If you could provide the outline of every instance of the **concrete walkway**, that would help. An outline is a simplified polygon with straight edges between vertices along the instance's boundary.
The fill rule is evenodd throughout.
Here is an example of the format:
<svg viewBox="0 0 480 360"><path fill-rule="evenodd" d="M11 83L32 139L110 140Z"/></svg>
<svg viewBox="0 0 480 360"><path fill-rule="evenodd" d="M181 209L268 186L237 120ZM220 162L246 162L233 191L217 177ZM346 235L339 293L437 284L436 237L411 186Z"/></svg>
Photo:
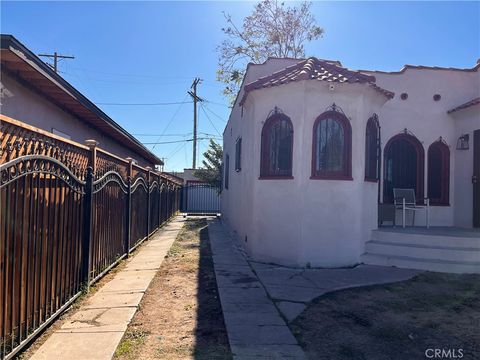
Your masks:
<svg viewBox="0 0 480 360"><path fill-rule="evenodd" d="M306 303L326 293L343 289L372 285L390 283L407 280L421 272L417 270L403 269L392 267L361 265L351 268L325 269L298 269L260 263L250 262L257 276L278 308L289 322L294 320L306 307Z"/></svg>
<svg viewBox="0 0 480 360"><path fill-rule="evenodd" d="M230 238L218 220L210 220L208 230L219 293L230 345L235 360L259 359L305 359L305 355L261 283L255 275L249 264Z"/></svg>
<svg viewBox="0 0 480 360"><path fill-rule="evenodd" d="M305 359L304 354L288 327L286 321L293 321L305 308L307 303L317 297L329 292L348 288L408 280L420 271L378 266L360 265L353 268L331 269L298 269L254 262L247 258L239 245L231 238L218 220L211 220L208 226L218 287L231 349L235 359Z"/></svg>
<svg viewBox="0 0 480 360"><path fill-rule="evenodd" d="M41 359L56 360L104 360L111 359L148 286L160 267L165 256L183 225L182 217L176 217L169 223L155 234L150 240L140 247L137 253L127 261L125 268L116 274L114 278L100 289L76 312L65 322L61 328L53 333L31 358L35 360Z"/></svg>

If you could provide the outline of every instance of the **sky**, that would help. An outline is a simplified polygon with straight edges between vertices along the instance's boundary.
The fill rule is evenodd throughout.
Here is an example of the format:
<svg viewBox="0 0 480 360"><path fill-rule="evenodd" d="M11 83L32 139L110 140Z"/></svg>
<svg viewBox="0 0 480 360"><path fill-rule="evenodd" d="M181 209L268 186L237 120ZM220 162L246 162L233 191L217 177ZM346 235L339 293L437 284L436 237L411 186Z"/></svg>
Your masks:
<svg viewBox="0 0 480 360"><path fill-rule="evenodd" d="M208 146L208 137L219 141L229 115L228 101L221 93L222 85L215 81L217 62L216 47L224 37L220 29L226 24L221 11L229 13L238 25L252 11L255 1L191 2L137 2L117 1L101 2L85 1L77 2L63 1L45 2L1 1L1 32L13 35L36 54L56 52L76 57L72 60L65 60L59 63L60 74L118 123L135 136L160 158L165 158L165 171L179 171L192 166L192 141L193 123L193 103L166 105L108 105L108 103L123 104L179 103L191 101L187 93L195 76L203 80L196 93L206 100L199 109L199 162ZM340 60L344 66L354 69L399 70L404 64L427 65L468 68L473 67L480 56L480 2L319 2L313 2L312 11L318 23L325 31L323 38L306 45L307 56Z"/></svg>

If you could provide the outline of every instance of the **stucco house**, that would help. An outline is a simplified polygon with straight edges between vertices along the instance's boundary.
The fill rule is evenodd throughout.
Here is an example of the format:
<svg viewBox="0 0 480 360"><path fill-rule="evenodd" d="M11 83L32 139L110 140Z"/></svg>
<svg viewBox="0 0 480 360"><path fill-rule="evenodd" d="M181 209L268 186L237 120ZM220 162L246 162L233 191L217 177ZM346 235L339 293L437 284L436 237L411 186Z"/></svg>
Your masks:
<svg viewBox="0 0 480 360"><path fill-rule="evenodd" d="M344 267L360 263L383 264L443 271L480 272L480 232L475 230L480 224L480 62L468 69L445 68L407 65L398 72L356 71L342 67L340 62L314 58L302 59L287 59L272 58L261 64L250 64L223 134L224 158L224 173L222 197L222 216L224 221L254 259L293 266ZM401 213L392 206L394 188L413 188L419 205L429 198L429 229L425 229L427 211L418 211L412 228L412 214L407 211L406 230L399 226ZM379 227L379 214L386 209L394 209L397 226Z"/></svg>
<svg viewBox="0 0 480 360"><path fill-rule="evenodd" d="M123 158L132 158L141 166L155 168L156 165L163 165L162 161L135 138L63 78L56 73L35 54L13 36L2 34L0 38L1 59L0 98L0 114L9 118L82 144L89 139L97 140L102 149Z"/></svg>

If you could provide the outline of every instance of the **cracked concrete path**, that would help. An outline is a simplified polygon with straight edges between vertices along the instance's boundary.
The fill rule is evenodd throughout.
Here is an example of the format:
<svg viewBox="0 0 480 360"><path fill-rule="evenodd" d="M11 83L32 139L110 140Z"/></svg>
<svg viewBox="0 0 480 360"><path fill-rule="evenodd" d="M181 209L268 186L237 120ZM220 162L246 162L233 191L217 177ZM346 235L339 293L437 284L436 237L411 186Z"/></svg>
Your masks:
<svg viewBox="0 0 480 360"><path fill-rule="evenodd" d="M142 245L134 256L128 259L125 267L115 275L113 279L100 288L81 308L67 319L60 329L53 333L31 358L35 360L45 359L52 360L104 360L111 359L148 286L160 267L166 254L177 236L184 223L183 219L179 216L174 218L156 233L152 237L149 241Z"/></svg>
<svg viewBox="0 0 480 360"><path fill-rule="evenodd" d="M300 269L284 267L276 265L260 263L249 261L259 279L284 316L289 322L294 320L306 307L307 303L320 296L329 292L355 287L383 284L407 280L420 273L422 271L391 267L364 265L360 265L350 268L320 269Z"/></svg>
<svg viewBox="0 0 480 360"><path fill-rule="evenodd" d="M256 276L246 259L235 245L218 220L210 220L208 224L208 230L218 288L231 350L235 360L260 359L305 359L305 355L261 283Z"/></svg>
<svg viewBox="0 0 480 360"><path fill-rule="evenodd" d="M229 340L234 359L305 359L305 354L290 331L287 323L295 319L305 309L308 302L328 292L355 287L389 283L407 280L420 273L420 271L390 267L363 265L350 268L322 269L308 269L292 268L256 262L248 258L243 249L226 231L219 220L211 220L208 226L217 282Z"/></svg>

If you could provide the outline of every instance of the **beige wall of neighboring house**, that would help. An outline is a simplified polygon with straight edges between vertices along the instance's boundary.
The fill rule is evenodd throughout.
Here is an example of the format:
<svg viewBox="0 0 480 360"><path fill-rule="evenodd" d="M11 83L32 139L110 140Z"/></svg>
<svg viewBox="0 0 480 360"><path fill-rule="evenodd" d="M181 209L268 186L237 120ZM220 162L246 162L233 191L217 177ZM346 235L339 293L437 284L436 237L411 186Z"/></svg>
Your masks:
<svg viewBox="0 0 480 360"><path fill-rule="evenodd" d="M93 139L99 142L99 147L123 158L131 157L138 161L139 166L153 166L153 164L141 156L112 138L96 129L81 119L75 117L62 109L43 96L39 93L32 90L9 75L2 71L0 82L0 108L2 114L17 120L21 121L49 132L53 132L53 128L69 136L71 140L84 144L85 140L89 139Z"/></svg>

